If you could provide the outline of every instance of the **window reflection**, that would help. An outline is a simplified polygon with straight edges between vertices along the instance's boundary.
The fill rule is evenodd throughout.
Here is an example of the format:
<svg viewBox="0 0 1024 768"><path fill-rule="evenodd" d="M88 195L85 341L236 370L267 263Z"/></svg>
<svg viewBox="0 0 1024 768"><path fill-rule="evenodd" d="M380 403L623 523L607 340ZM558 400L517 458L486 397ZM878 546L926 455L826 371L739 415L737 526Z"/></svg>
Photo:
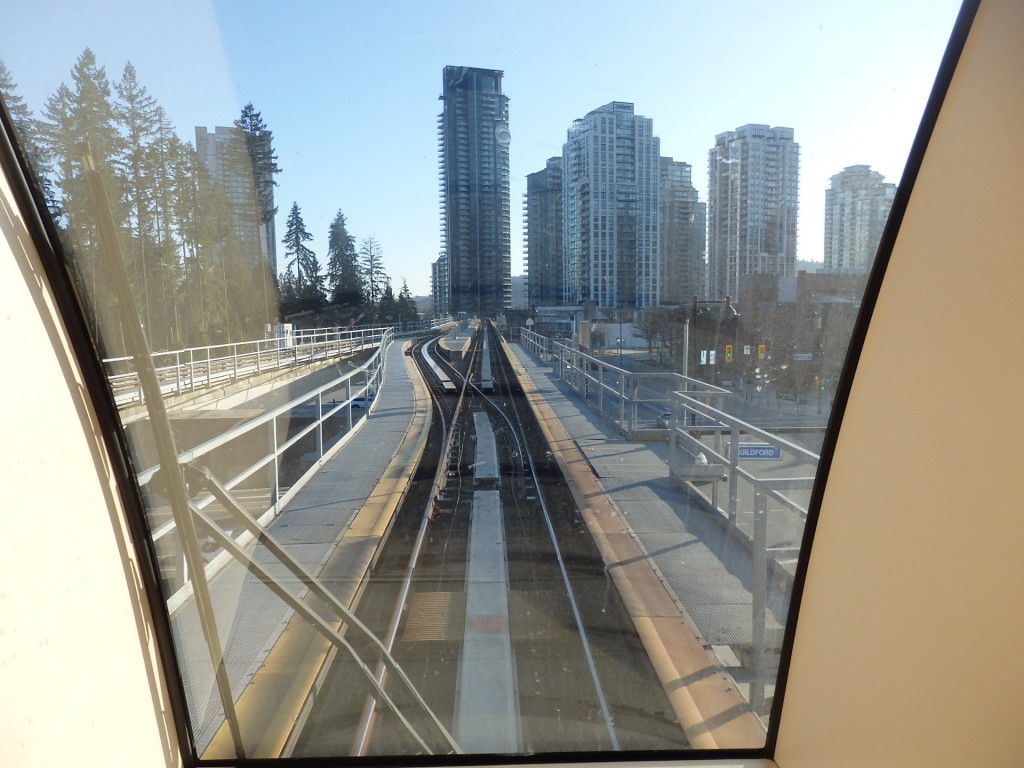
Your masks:
<svg viewBox="0 0 1024 768"><path fill-rule="evenodd" d="M866 281L911 137L955 12L880 4L869 12L815 9L803 20L748 4L727 10L654 3L634 12L599 3L583 20L559 8L503 7L487 32L445 6L324 4L315 23L257 21L233 6L196 4L209 29L179 28L206 40L219 33L216 53L176 39L123 34L113 6L72 10L56 24L76 28L78 12L111 19L109 36L56 50L65 71L56 76L13 39L0 69L0 91L66 249L133 453L198 754L207 758L448 753L670 752L708 748L760 748L769 727L789 598L825 426ZM488 325L493 320L536 396L510 392L479 370L471 375L479 414L497 402L491 426L476 422L451 437L426 421L427 391L446 389L425 361L423 389L400 349L407 338L448 336L446 356L465 366L479 354L499 366L497 335L487 352L473 352ZM417 492L434 499L418 537L420 514L376 499L417 499L411 471L444 444L438 480ZM477 451L494 439L502 472L481 481ZM250 100L238 105L219 73L223 54ZM390 434L359 442L390 418L406 419ZM898 61L879 59L886 40L905 52ZM539 415L512 441L520 411ZM610 58L630 38L643 55ZM410 561L420 569L410 585L395 587ZM475 567L502 564L475 588ZM358 30L339 51L335 29ZM296 43L310 57L294 70ZM551 510L529 511L540 496Z"/></svg>

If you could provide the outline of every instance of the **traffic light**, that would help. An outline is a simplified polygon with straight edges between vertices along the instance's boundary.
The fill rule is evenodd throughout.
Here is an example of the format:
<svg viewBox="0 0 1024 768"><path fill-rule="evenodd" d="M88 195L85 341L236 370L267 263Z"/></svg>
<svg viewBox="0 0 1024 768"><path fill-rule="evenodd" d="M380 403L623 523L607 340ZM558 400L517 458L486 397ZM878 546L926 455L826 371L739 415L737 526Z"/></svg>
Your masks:
<svg viewBox="0 0 1024 768"><path fill-rule="evenodd" d="M730 364L733 360L733 345L727 344L725 347L725 362Z"/></svg>
<svg viewBox="0 0 1024 768"><path fill-rule="evenodd" d="M766 347L763 343L758 346L758 359L765 359L766 355Z"/></svg>

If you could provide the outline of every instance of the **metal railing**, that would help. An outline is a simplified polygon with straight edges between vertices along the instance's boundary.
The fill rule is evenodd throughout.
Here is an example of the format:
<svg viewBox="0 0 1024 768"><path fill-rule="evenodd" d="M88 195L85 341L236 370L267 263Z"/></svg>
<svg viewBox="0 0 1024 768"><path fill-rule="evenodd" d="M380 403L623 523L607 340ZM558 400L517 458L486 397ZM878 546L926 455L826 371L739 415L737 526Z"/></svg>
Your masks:
<svg viewBox="0 0 1024 768"><path fill-rule="evenodd" d="M347 356L378 346L387 332L393 337L408 336L443 328L450 320L446 319L422 321L394 326L365 326L349 328L338 327L294 330L287 334L257 340L157 352L151 355L162 395L167 398L233 383L245 378ZM103 359L116 404L121 408L144 403L143 391L134 358L128 356Z"/></svg>
<svg viewBox="0 0 1024 768"><path fill-rule="evenodd" d="M223 486L245 497L244 489L249 489L254 516L260 525L267 525L328 459L341 448L360 415L353 416L353 409L369 409L382 381L385 351L393 339L392 329L384 329L377 349L367 362L260 415L222 432L216 436L178 455L178 464L202 464L218 467L218 475L226 477ZM177 541L176 524L170 516L163 523L155 510L153 541L167 571L164 575L172 584L168 607L171 613L193 593L182 549ZM150 485L161 467L153 466L138 473L138 480L144 494L160 493ZM211 576L230 561L231 555L223 551L214 556L206 566L207 576ZM281 419L302 413L302 424L289 433L281 434ZM193 502L196 509L203 510L216 501L212 494L206 494ZM240 547L248 544L252 536L244 531L235 540ZM253 457L252 446L266 446ZM248 455L239 467L236 454Z"/></svg>
<svg viewBox="0 0 1024 768"><path fill-rule="evenodd" d="M299 331L290 336L153 353L152 359L163 397L176 396L225 385L242 379L275 371L346 356L380 345L384 336L391 329L378 327L349 330L331 329ZM132 357L117 357L103 360L118 408L144 403L143 392L135 361Z"/></svg>
<svg viewBox="0 0 1024 768"><path fill-rule="evenodd" d="M685 392L674 392L669 438L669 477L702 497L730 533L750 552L752 573L751 666L753 670L750 698L753 709L760 713L764 711L766 682L771 676L766 670L768 654L777 652L781 644L781 634L771 635L767 627L769 578L784 583L783 593L788 594L794 573L820 456L779 436L753 426ZM719 498L722 487L728 490L725 499Z"/></svg>
<svg viewBox="0 0 1024 768"><path fill-rule="evenodd" d="M668 471L671 479L717 516L722 528L749 554L752 571L751 675L750 702L755 711L764 714L766 686L771 679L769 656L781 644L781 634L768 627L769 578L782 586L773 593L788 595L796 565L802 533L819 460L816 453L726 412L739 395L699 380L677 374L633 372L591 355L571 341L551 339L523 328L520 342L537 358L553 366L553 372L628 437L648 437L656 425L668 439ZM772 605L777 614L784 613L784 606ZM665 422L652 424L653 413Z"/></svg>
<svg viewBox="0 0 1024 768"><path fill-rule="evenodd" d="M729 391L700 380L670 372L641 372L631 371L610 362L608 358L591 354L571 341L549 338L524 328L520 334L521 343L537 358L552 365L557 376L588 401L590 405L628 437L636 437L659 427L657 418L671 408L673 391L681 390L698 394L712 402L720 402L722 397L731 395Z"/></svg>

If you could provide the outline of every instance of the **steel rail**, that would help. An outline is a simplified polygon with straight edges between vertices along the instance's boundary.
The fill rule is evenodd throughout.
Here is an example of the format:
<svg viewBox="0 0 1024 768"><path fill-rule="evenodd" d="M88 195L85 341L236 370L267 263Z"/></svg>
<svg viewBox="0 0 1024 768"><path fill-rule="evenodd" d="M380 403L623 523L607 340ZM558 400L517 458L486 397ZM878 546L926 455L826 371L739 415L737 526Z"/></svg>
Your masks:
<svg viewBox="0 0 1024 768"><path fill-rule="evenodd" d="M615 731L614 723L602 686L587 633L555 531L551 517L541 489L538 484L537 495L565 588L595 691L613 750L617 751L621 749ZM516 406L514 398L509 397L509 403L519 425L518 431L500 407L482 392L478 390L481 397L490 404L506 421L520 449L520 454L525 456L529 463L532 476L536 478L537 474L532 454L527 448L524 440L520 443L520 432L524 432L522 425L522 419ZM503 377L507 385L514 374L509 370L510 366L507 358L499 357Z"/></svg>
<svg viewBox="0 0 1024 768"><path fill-rule="evenodd" d="M459 751L457 744L392 655L390 649L349 609L343 604L315 577L303 568L234 498L208 468L186 465L189 477L206 488L250 533L317 597L327 603L342 620L359 631L380 652L416 702L455 752ZM333 644L346 649L394 713L424 750L433 754L430 748L384 690L375 681L375 676L344 637L288 590L272 575L249 555L204 512L194 504L190 504L193 513L208 527L216 540L251 572Z"/></svg>
<svg viewBox="0 0 1024 768"><path fill-rule="evenodd" d="M429 523L433 516L433 507L447 464L445 460L439 460L437 469L426 506L422 515L416 538L407 563L403 580L384 641L384 645L388 653L392 651L411 588L415 572L426 536ZM365 756L376 724L376 698L370 697L361 716L353 751L355 756ZM449 439L451 434L444 415L443 409L439 407L442 435L446 444L446 450L442 456L447 456L450 449ZM379 663L374 676L377 685L382 688L386 682L387 668ZM452 738L455 752L461 754L462 750ZM420 344L416 351L425 357L422 351L426 344ZM430 389L432 398L437 402L439 396Z"/></svg>

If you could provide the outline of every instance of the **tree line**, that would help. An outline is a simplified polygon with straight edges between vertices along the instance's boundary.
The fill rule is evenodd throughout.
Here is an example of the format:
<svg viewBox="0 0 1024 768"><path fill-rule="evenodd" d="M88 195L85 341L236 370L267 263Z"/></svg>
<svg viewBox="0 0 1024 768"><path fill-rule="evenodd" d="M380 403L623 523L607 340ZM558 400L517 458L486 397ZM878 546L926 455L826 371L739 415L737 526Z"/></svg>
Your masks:
<svg viewBox="0 0 1024 768"><path fill-rule="evenodd" d="M313 238L306 228L298 204L294 202L288 216L283 243L285 247L286 271L280 274L281 312L287 318L306 313L332 314L334 322L395 324L417 320L418 314L410 289L405 281L396 297L390 279L384 270L382 246L373 236L364 238L356 249L355 239L348 231L346 218L342 210L337 212L329 227L326 272L321 272L320 263L313 251L304 244Z"/></svg>
<svg viewBox="0 0 1024 768"><path fill-rule="evenodd" d="M0 89L66 252L73 255L69 269L86 304L93 332L108 357L125 353L121 323L126 308L119 307L112 286L113 250L119 251L129 279L134 304L154 351L263 337L264 325L299 312L317 312L334 303L362 322L412 319L416 311L406 285L397 299L383 268L380 244L373 238L364 239L357 250L340 210L330 227L327 271L322 274L316 255L303 244L310 239L297 204L292 207L283 241L288 268L276 276L260 244L260 230L274 219L273 189L278 169L272 134L252 104L245 105L228 136L217 136L217 174L212 173L194 145L179 138L164 109L140 82L130 61L113 83L88 47L76 60L69 79L48 96L38 116L27 107L4 63L0 60ZM86 169L94 169L106 194L106 212L88 188ZM99 223L108 212L116 232L116 249L102 241Z"/></svg>

